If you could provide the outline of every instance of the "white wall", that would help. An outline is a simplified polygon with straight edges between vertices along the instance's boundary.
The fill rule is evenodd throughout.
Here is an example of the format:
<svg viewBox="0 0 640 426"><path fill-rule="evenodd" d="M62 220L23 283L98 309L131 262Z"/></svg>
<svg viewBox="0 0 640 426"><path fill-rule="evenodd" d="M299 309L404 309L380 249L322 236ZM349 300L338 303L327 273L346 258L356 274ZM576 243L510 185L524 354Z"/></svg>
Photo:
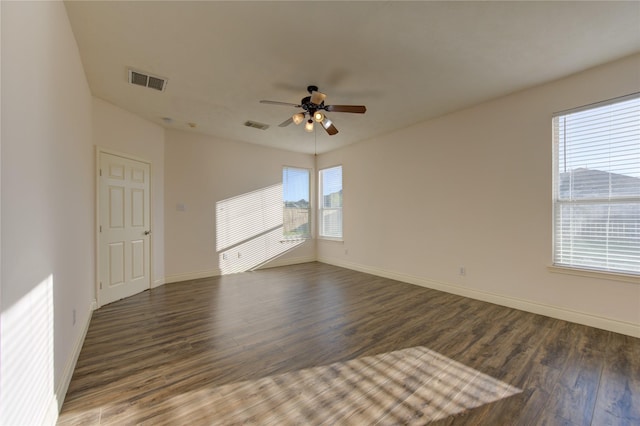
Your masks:
<svg viewBox="0 0 640 426"><path fill-rule="evenodd" d="M164 129L160 126L139 117L98 98L93 98L93 140L96 146L131 156L151 162L152 178L151 185L152 219L152 257L154 286L162 284L164 277L164 138Z"/></svg>
<svg viewBox="0 0 640 426"><path fill-rule="evenodd" d="M557 317L640 336L640 280L622 282L609 279L567 275L550 272L552 240L552 162L551 117L554 112L636 92L640 89L640 55L609 64L557 81L419 124L319 156L317 168L341 163L344 167L344 244L318 240L319 260ZM458 275L458 266L466 266L467 274L463 277Z"/></svg>
<svg viewBox="0 0 640 426"><path fill-rule="evenodd" d="M37 424L54 421L57 415L57 404L61 403L90 314L94 293L94 187L94 166L91 127L91 97L75 41L62 2L2 2L2 167L2 213L1 323L0 424ZM73 309L77 316L73 324Z"/></svg>
<svg viewBox="0 0 640 426"><path fill-rule="evenodd" d="M225 265L220 262L221 249L220 234L216 229L217 223L216 208L229 199L239 200L248 206L240 212L249 212L271 194L276 198L279 192L276 186L282 182L282 166L291 166L314 169L314 156L266 148L256 145L227 141L183 131L171 130L165 133L165 264L166 280L170 282L225 273ZM315 260L314 241L307 241L271 262L271 265ZM272 226L263 227L261 222L264 218L253 216L241 224L239 241L249 241L245 233L259 235ZM243 257L239 260L233 255L236 263L241 265L244 259L250 262L251 254L240 245L233 245ZM256 244L269 245L266 241L255 239ZM276 208L275 202L268 205ZM179 205L184 206L184 210L179 210Z"/></svg>

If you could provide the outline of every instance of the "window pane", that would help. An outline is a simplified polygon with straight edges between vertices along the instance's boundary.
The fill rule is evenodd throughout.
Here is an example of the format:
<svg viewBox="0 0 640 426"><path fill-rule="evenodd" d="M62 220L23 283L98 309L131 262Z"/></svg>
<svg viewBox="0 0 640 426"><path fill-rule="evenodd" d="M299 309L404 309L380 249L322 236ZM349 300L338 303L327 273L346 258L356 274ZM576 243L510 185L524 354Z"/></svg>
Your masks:
<svg viewBox="0 0 640 426"><path fill-rule="evenodd" d="M555 196L554 205L554 263L565 266L583 267L608 271L640 274L640 96L636 95L615 101L554 116L554 152L556 167L554 173Z"/></svg>
<svg viewBox="0 0 640 426"><path fill-rule="evenodd" d="M561 265L576 266L614 271L624 271L640 273L640 203L564 203L556 207L556 263Z"/></svg>
<svg viewBox="0 0 640 426"><path fill-rule="evenodd" d="M327 237L331 237L338 238L342 237L342 209L323 209L321 214L322 226L323 231L322 235Z"/></svg>
<svg viewBox="0 0 640 426"><path fill-rule="evenodd" d="M640 179L631 176L612 173L599 170L594 170L583 168L579 168L559 175L559 198L563 200L592 199L608 199L630 197L640 197Z"/></svg>
<svg viewBox="0 0 640 426"><path fill-rule="evenodd" d="M309 212L310 208L309 185L309 170L287 167L283 168L283 236L286 238L306 238L310 236Z"/></svg>
<svg viewBox="0 0 640 426"><path fill-rule="evenodd" d="M632 196L640 197L640 98L636 97L619 102L559 116L554 121L558 147L558 195L560 199L616 198Z"/></svg>
<svg viewBox="0 0 640 426"><path fill-rule="evenodd" d="M322 190L323 200L323 207L328 208L335 208L342 207L342 167L340 166L327 169L321 171Z"/></svg>
<svg viewBox="0 0 640 426"><path fill-rule="evenodd" d="M320 205L320 235L325 237L342 238L342 207L343 203L342 186L342 166L337 166L320 171L320 192L321 196Z"/></svg>

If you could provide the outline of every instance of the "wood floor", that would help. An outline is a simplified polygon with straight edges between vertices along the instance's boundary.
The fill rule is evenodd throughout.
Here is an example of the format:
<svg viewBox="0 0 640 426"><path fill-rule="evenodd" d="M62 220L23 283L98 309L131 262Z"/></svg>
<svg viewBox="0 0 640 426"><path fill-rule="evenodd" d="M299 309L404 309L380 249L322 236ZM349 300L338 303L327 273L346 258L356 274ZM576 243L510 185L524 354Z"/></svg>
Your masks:
<svg viewBox="0 0 640 426"><path fill-rule="evenodd" d="M310 263L166 285L95 310L59 419L59 425L189 424L310 424L563 425L640 425L640 339L540 316L319 263Z"/></svg>

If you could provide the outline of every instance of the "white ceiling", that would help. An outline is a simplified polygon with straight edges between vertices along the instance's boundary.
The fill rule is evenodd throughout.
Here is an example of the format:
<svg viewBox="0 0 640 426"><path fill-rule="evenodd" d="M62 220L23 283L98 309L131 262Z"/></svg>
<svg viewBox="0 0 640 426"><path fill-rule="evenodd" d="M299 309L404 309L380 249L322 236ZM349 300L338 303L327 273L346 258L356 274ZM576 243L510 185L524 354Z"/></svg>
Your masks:
<svg viewBox="0 0 640 426"><path fill-rule="evenodd" d="M65 3L93 95L168 128L175 128L300 152L324 152L595 66L640 51L640 2L334 2L316 1L294 2L229 2L69 1ZM299 103L311 83L327 94L326 104L366 104L367 114L329 113L340 134L329 137L319 125L315 134L306 133L301 126L277 127L297 110L289 107L258 103L262 99ZM169 79L165 93L128 84L126 70L130 67ZM271 125L264 131L243 126L247 119ZM166 125L161 118L169 117L174 121ZM189 121L198 124L194 130L188 126Z"/></svg>

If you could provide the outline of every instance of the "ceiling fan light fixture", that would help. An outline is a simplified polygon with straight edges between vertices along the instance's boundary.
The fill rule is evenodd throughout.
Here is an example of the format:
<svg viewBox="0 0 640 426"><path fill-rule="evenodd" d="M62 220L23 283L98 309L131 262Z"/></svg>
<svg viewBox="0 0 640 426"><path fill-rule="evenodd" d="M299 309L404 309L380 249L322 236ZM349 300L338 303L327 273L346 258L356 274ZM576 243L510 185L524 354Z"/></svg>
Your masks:
<svg viewBox="0 0 640 426"><path fill-rule="evenodd" d="M305 97L297 104L277 101L261 100L260 103L280 105L297 108L301 108L305 111L294 114L277 126L281 127L285 127L293 123L297 125L302 123L302 121L306 120L304 128L306 132L314 132L314 122L320 123L326 131L329 136L333 136L339 133L338 129L334 126L331 120L326 117L323 111L332 112L344 112L349 113L362 114L366 112L366 106L362 105L325 105L326 95L318 91L318 86L311 85L306 88L310 96Z"/></svg>
<svg viewBox="0 0 640 426"><path fill-rule="evenodd" d="M297 125L299 125L304 119L304 113L297 113L292 116L293 122Z"/></svg>
<svg viewBox="0 0 640 426"><path fill-rule="evenodd" d="M312 91L311 93L310 102L316 105L319 105L325 100L326 96L325 94L317 91Z"/></svg>
<svg viewBox="0 0 640 426"><path fill-rule="evenodd" d="M308 132L313 132L314 127L313 120L310 119L306 122L305 127L305 131Z"/></svg>

